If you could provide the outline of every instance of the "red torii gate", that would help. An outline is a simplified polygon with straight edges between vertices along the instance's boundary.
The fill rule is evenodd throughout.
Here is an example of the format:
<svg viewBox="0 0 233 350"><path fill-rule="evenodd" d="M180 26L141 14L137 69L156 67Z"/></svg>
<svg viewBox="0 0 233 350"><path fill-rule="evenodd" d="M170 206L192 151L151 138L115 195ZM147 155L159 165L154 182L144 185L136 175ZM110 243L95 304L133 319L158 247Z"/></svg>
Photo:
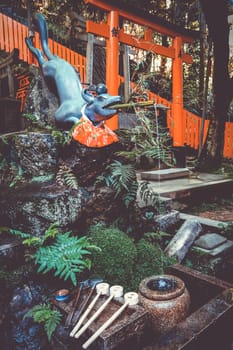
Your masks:
<svg viewBox="0 0 233 350"><path fill-rule="evenodd" d="M106 83L109 93L114 95L118 94L119 50L119 43L121 43L141 49L153 52L172 59L172 117L174 125L173 142L173 146L178 147L184 145L184 121L182 116L183 104L183 70L182 66L183 62L192 64L192 57L184 53L183 48L183 43L192 43L196 36L194 31L185 30L173 25L156 23L154 19L149 15L145 18L102 0L85 0L86 4L91 4L108 12L107 19L107 23L97 23L90 21L86 21L86 31L105 38L107 42L106 59ZM125 33L123 29L119 29L119 17L122 17L130 21L143 26L146 28L143 39L139 39L129 34ZM153 41L152 36L153 31L168 36L172 38L172 44L169 48L157 44ZM108 121L108 125L113 129L118 129L118 118L115 116Z"/></svg>

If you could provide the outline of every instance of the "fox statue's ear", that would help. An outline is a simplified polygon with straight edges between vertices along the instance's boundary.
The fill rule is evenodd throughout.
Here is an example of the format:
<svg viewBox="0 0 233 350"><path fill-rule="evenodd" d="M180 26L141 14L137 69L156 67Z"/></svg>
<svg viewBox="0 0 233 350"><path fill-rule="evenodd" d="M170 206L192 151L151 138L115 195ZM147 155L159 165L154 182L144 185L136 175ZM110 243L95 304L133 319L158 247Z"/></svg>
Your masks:
<svg viewBox="0 0 233 350"><path fill-rule="evenodd" d="M103 83L99 83L96 88L96 92L98 95L101 94L107 93L107 88L105 84Z"/></svg>
<svg viewBox="0 0 233 350"><path fill-rule="evenodd" d="M94 101L94 96L90 93L88 92L88 88L84 89L81 91L81 94L84 100L88 103L90 103Z"/></svg>

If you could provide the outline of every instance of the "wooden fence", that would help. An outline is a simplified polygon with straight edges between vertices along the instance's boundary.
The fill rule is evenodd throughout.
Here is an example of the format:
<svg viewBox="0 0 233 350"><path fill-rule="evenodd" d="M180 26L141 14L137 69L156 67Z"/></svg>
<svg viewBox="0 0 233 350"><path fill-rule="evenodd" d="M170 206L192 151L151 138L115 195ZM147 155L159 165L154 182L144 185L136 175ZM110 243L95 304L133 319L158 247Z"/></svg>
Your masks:
<svg viewBox="0 0 233 350"><path fill-rule="evenodd" d="M10 53L15 48L19 49L19 58L23 61L27 62L29 65L33 64L37 65L36 60L26 46L25 39L28 35L28 27L0 13L0 49ZM86 58L55 41L49 38L49 46L52 53L64 59L74 66L79 72L82 83L86 81ZM184 125L184 144L198 150L199 142L199 138L201 127L201 118L194 114L183 109ZM228 121L225 125L224 152L224 157L229 158L233 158L233 123ZM172 138L173 135L173 131L175 127L172 116L172 103L151 92L148 92L149 99L153 99L158 104L162 104L169 107L167 114L167 124ZM36 31L34 39L34 44L37 48L41 48L39 37L39 35ZM204 141L207 134L209 120L206 119L204 129Z"/></svg>
<svg viewBox="0 0 233 350"><path fill-rule="evenodd" d="M0 49L10 53L14 48L19 49L19 59L23 61L28 63L29 65L33 64L37 65L37 63L31 52L28 49L25 42L25 39L28 35L28 27L24 25L1 13L0 14ZM49 46L52 53L62 58L67 61L71 64L79 71L82 83L86 81L86 58L55 41L49 38ZM34 39L33 38L35 47L41 49L38 31L37 33L36 31Z"/></svg>
<svg viewBox="0 0 233 350"><path fill-rule="evenodd" d="M194 114L184 109L183 108L184 131L184 144L194 149L198 149L200 140L201 124L202 122L201 117ZM226 158L233 158L233 122L225 122L224 148L223 155ZM173 136L173 131L175 127L173 120L172 113L172 103L165 99L151 92L148 92L149 99L156 101L157 104L162 104L168 107L167 118L167 122L169 130L171 137ZM209 120L205 120L204 126L203 143L205 140L207 135Z"/></svg>

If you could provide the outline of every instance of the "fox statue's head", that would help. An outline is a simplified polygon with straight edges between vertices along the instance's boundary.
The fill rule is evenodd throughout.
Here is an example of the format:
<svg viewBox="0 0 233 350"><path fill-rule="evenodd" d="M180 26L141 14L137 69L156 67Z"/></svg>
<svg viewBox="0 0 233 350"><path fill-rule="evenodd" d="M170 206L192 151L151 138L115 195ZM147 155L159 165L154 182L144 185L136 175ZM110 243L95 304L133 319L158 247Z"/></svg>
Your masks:
<svg viewBox="0 0 233 350"><path fill-rule="evenodd" d="M89 89L84 89L82 92L82 96L83 98L87 103L85 107L85 115L95 124L108 119L110 118L117 113L117 110L110 107L120 102L122 97L118 96L113 96L109 94L108 94L106 85L102 83L101 83L99 84L98 84L95 90L95 95L91 94L88 90Z"/></svg>

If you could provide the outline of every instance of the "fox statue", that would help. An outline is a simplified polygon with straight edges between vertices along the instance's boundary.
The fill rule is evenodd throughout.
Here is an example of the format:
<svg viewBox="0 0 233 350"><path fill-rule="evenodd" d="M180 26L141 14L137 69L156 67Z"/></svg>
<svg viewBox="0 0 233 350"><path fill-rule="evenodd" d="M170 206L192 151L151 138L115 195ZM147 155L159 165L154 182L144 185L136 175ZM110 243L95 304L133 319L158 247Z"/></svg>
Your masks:
<svg viewBox="0 0 233 350"><path fill-rule="evenodd" d="M96 86L95 92L95 96L88 91L88 88L83 89L80 79L79 74L73 66L66 61L51 53L48 44L48 30L46 21L43 15L37 12L34 17L36 26L39 32L41 44L43 51L33 46L31 37L26 37L26 44L29 49L36 58L46 82L52 81L55 86L59 101L59 106L55 113L55 121L64 129L69 129L81 119L84 114L91 122L95 126L108 119L118 112L118 111L110 106L120 102L121 100L120 96L112 96L108 94L106 85L101 83Z"/></svg>

